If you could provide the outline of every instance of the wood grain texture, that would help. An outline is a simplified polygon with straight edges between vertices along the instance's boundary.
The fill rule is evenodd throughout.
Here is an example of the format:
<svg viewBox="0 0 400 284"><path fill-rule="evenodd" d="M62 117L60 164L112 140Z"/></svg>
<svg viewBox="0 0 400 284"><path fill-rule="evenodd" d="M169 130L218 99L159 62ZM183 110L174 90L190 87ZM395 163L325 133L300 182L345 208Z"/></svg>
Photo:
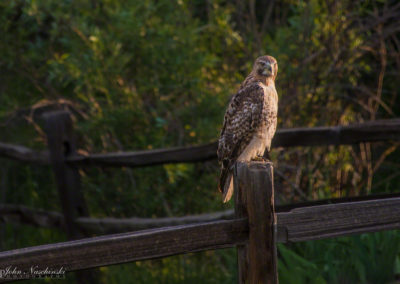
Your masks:
<svg viewBox="0 0 400 284"><path fill-rule="evenodd" d="M224 211L194 215L190 215L179 217L144 218L133 217L129 218L97 218L81 217L76 220L77 224L83 232L90 233L103 234L124 232L142 230L146 229L164 227L188 224L192 224L215 221L233 219L233 209Z"/></svg>
<svg viewBox="0 0 400 284"><path fill-rule="evenodd" d="M345 203L365 201L369 201L373 200L377 201L387 199L400 197L400 192L396 193L376 194L365 196L361 196L343 197L337 198L323 199L308 201L301 202L289 204L279 205L276 206L276 212L287 212L297 208L302 208L321 205L329 205L341 203Z"/></svg>
<svg viewBox="0 0 400 284"><path fill-rule="evenodd" d="M400 141L400 119L388 119L344 126L304 128L278 129L272 142L272 147L316 146L356 144L362 142L395 141ZM92 154L85 156L73 155L67 158L67 162L81 166L109 166L118 167L122 166L135 167L156 165L170 163L199 162L209 160L216 159L217 142L213 142L208 144L193 146L130 152L121 152L101 154ZM36 152L24 146L0 143L0 157L4 157L27 162L41 164L49 164L49 161L47 152Z"/></svg>
<svg viewBox="0 0 400 284"><path fill-rule="evenodd" d="M75 218L75 223L78 227L85 235L118 233L142 230L146 229L164 227L187 224L193 224L213 221L234 219L234 214L232 209L223 211L178 217L144 218L133 217L131 218L116 218L108 217L104 218L82 217ZM9 204L0 204L0 223L6 223L23 224L40 227L64 229L65 223L63 215L59 212L36 209L21 205Z"/></svg>
<svg viewBox="0 0 400 284"><path fill-rule="evenodd" d="M68 162L82 166L92 165L103 166L116 166L114 167L125 166L132 167L147 166L170 163L176 163L199 162L214 159L216 159L217 143L211 143L199 146L180 147L165 149L148 150L131 152L122 152L102 154L93 154L86 156L75 156L68 158Z"/></svg>
<svg viewBox="0 0 400 284"><path fill-rule="evenodd" d="M388 229L397 229L400 221L400 215L395 215L396 211L388 211L382 207L390 203L394 202L395 206L400 206L400 193L392 194L321 200L295 204L276 206L277 217L279 221L278 238L278 242L293 242L297 234L302 232L306 240L310 240L322 238L316 231L311 231L308 235L303 232L307 230L307 222L317 221L325 217L306 213L325 209L327 205L332 211L328 220L324 219L324 221L331 230L335 230L335 236L345 235L349 234L349 229L353 228L356 221L363 226L357 230L361 233L368 232L376 232L379 228ZM179 217L153 218L94 218L82 217L76 219L76 223L82 231L97 234L116 233L168 226L197 223L212 221L233 219L235 216L233 210L224 211ZM48 211L26 207L21 205L3 204L0 207L0 222L14 223L53 228L60 228L64 222L62 214L58 212ZM350 223L344 225L335 221L339 218L343 218L343 212L334 209L336 205L345 206L349 217L344 218ZM357 206L364 206L364 214L356 219L352 217L355 212L359 210ZM370 219L369 215L374 215L376 210L380 215L375 219L376 223L370 224ZM371 204L366 202L371 202L378 205L370 209L365 204ZM244 214L236 214L237 218L243 217L247 217L247 212ZM287 237L287 231L286 227L290 228L291 234ZM290 220L297 220L294 224ZM387 217L383 214L390 214ZM395 218L391 220L387 218ZM312 219L308 216L311 215Z"/></svg>
<svg viewBox="0 0 400 284"><path fill-rule="evenodd" d="M271 163L259 162L252 162L248 163L237 163L237 172L239 183L244 185L243 187L246 197L246 204L249 226L249 235L247 255L248 269L246 280L241 283L268 283L273 284L278 283L276 243L274 230L276 221L274 209L273 168Z"/></svg>
<svg viewBox="0 0 400 284"><path fill-rule="evenodd" d="M248 233L247 228L247 219L219 221L193 225L186 225L147 230L143 231L103 236L66 242L19 249L4 252L0 252L0 269L10 266L16 266L20 269L26 269L34 264L44 267L58 268L62 266L68 271L77 270L141 260L157 258L192 252L230 247L246 241Z"/></svg>
<svg viewBox="0 0 400 284"><path fill-rule="evenodd" d="M385 230L400 229L400 197L354 202L312 206L294 209L288 212L277 213L278 235L278 242L295 242L322 239L370 232L375 232Z"/></svg>
<svg viewBox="0 0 400 284"><path fill-rule="evenodd" d="M400 119L388 119L368 122L364 123L344 126L304 128L278 129L272 142L272 147L316 146L329 145L335 145L356 144L361 142L396 141L400 141ZM83 166L91 165L106 166L126 166L130 167L147 166L169 163L194 162L216 159L217 142L198 146L151 150L145 151L98 154L94 154L86 156L73 156L68 158L68 162Z"/></svg>
<svg viewBox="0 0 400 284"><path fill-rule="evenodd" d="M334 145L340 145L357 144L361 142L394 141L400 141L400 119L388 119L386 120L379 120L362 123L343 126L325 127L302 128L280 129L272 142L273 147L309 146Z"/></svg>
<svg viewBox="0 0 400 284"><path fill-rule="evenodd" d="M235 218L248 218L247 207L247 197L245 179L247 178L242 175L248 172L241 172L242 176L238 177L238 162L235 165L233 177L234 187L234 197L235 203L234 201L235 211ZM249 255L248 254L248 242L237 246L237 252L238 274L238 284L246 283L248 276Z"/></svg>
<svg viewBox="0 0 400 284"><path fill-rule="evenodd" d="M22 268L34 264L52 267L61 266L67 267L68 271L145 259L149 259L184 253L246 244L248 237L249 227L247 219L229 220L178 226L92 238L2 252L0 254L0 269L10 265L16 265ZM385 230L400 229L400 197L392 197L373 200L339 203L301 207L277 214L278 233L276 241L281 242L293 242L313 240Z"/></svg>

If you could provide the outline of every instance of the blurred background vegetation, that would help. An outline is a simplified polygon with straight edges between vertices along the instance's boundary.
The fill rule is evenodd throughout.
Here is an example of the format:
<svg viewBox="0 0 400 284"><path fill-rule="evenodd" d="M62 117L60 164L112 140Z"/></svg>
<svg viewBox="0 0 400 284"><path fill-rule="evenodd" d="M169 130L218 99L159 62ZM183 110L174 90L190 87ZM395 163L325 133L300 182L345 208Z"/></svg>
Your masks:
<svg viewBox="0 0 400 284"><path fill-rule="evenodd" d="M400 78L400 1L300 0L267 1L157 0L84 0L80 1L64 0L2 0L0 6L0 141L28 146L40 150L46 148L46 140L38 114L46 109L64 108L72 112L76 128L80 153L104 153L114 151L151 149L200 144L217 140L228 100L249 72L255 58L268 53L278 59L279 128L331 126L400 116L399 82ZM151 217L178 216L216 211L232 207L232 203L223 206L217 187L218 167L216 160L203 163L169 165L132 169L86 168L81 170L84 192L92 217ZM280 203L288 203L325 198L395 192L400 190L400 152L396 143L363 143L351 146L301 147L273 149L272 158L275 165L276 190ZM279 283L394 283L400 275L400 234L396 231L279 246ZM101 280L105 283L233 283L236 278L236 254L233 248L101 268ZM34 167L1 158L0 177L0 203L14 203L47 210L61 211L51 167ZM25 225L3 224L0 230L0 249L4 250L66 240L64 232L34 228ZM69 274L65 283L75 283L73 274Z"/></svg>

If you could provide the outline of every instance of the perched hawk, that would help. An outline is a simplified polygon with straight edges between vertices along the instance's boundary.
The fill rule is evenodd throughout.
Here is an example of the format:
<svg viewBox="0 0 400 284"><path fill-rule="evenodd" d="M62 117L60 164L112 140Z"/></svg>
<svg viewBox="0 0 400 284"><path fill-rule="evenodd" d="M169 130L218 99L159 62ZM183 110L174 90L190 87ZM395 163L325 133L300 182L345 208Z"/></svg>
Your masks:
<svg viewBox="0 0 400 284"><path fill-rule="evenodd" d="M277 123L278 97L274 82L277 75L278 67L276 59L270 56L263 56L256 59L253 68L251 72L240 86L239 90L232 98L224 117L224 121L219 140L218 151L218 159L221 164L221 172L218 189L223 193L223 201L226 202L230 200L233 193L233 183L232 174L235 161L250 161L254 159L262 159L264 152L268 153L270 149L272 139L275 133Z"/></svg>

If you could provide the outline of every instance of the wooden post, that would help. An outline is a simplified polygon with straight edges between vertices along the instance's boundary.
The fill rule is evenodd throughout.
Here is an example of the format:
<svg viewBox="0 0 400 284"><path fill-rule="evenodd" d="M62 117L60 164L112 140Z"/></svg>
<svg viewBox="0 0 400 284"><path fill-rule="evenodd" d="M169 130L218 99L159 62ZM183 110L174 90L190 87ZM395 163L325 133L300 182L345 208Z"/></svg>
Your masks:
<svg viewBox="0 0 400 284"><path fill-rule="evenodd" d="M69 156L75 154L76 149L73 134L73 128L71 119L69 113L65 111L57 111L44 114L45 124L45 128L52 167L54 171L55 177L66 225L66 229L69 239L76 239L84 237L74 222L77 217L88 216L88 210L83 197L81 190L80 176L77 168L73 168L65 163L65 159Z"/></svg>
<svg viewBox="0 0 400 284"><path fill-rule="evenodd" d="M43 114L45 122L45 128L50 156L50 160L54 173L65 222L67 235L69 240L79 239L85 237L75 222L76 218L81 217L89 217L88 211L81 188L80 175L77 168L70 166L65 162L67 157L76 154L76 148L73 133L73 127L71 118L69 112L65 111L56 111ZM93 271L79 271L76 275L79 283L94 283L98 282L97 274Z"/></svg>
<svg viewBox="0 0 400 284"><path fill-rule="evenodd" d="M276 239L275 230L276 218L274 206L273 171L272 163L258 162L243 163L239 162L235 165L234 174L235 200L235 209L236 217L248 217L249 229L249 241L247 245L237 247L238 253L238 283L263 283L274 284L278 283Z"/></svg>
<svg viewBox="0 0 400 284"><path fill-rule="evenodd" d="M247 209L247 199L245 187L242 179L238 177L238 164L235 164L234 174L233 178L234 184L235 210L235 218L248 218ZM248 243L237 246L238 271L238 284L246 283L248 272Z"/></svg>

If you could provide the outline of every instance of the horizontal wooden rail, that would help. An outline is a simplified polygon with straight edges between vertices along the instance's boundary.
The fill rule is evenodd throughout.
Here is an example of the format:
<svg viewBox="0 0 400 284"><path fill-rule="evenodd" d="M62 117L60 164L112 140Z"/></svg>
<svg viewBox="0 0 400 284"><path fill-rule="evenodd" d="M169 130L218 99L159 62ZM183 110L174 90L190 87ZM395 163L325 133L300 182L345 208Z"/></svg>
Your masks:
<svg viewBox="0 0 400 284"><path fill-rule="evenodd" d="M295 208L287 212L277 213L278 239L279 242L294 242L305 241L344 236L348 235L381 231L385 230L400 229L400 197L381 199L374 200L342 203Z"/></svg>
<svg viewBox="0 0 400 284"><path fill-rule="evenodd" d="M217 145L216 142L198 146L180 147L165 149L148 150L131 152L121 152L101 154L91 154L87 156L72 156L66 161L72 164L82 166L89 166L93 165L98 166L108 166L119 167L123 166L132 167L149 166L162 164L175 163L201 162L208 160L216 159Z"/></svg>
<svg viewBox="0 0 400 284"><path fill-rule="evenodd" d="M396 141L400 141L400 119L388 119L384 120L379 120L356 124L352 124L343 126L325 127L297 128L279 130L279 135L276 135L272 143L273 146L278 147L307 146L336 145L346 145L357 144L363 142L374 142L391 140Z"/></svg>
<svg viewBox="0 0 400 284"><path fill-rule="evenodd" d="M29 267L33 264L43 267L58 267L62 266L68 271L76 270L140 260L157 258L191 252L229 247L246 242L248 237L248 225L246 219L234 219L153 229L138 232L117 234L66 242L13 250L0 253L0 269L11 265L23 269ZM294 208L290 211L277 213L277 242L295 242L312 240L393 229L400 229L400 197L393 197L373 200L341 203Z"/></svg>
<svg viewBox="0 0 400 284"><path fill-rule="evenodd" d="M327 200L327 202L332 202L332 204L324 204L319 201L310 203L300 207L300 204L289 206L277 206L278 231L279 233L278 242L294 242L341 236L356 233L363 233L400 228L400 197L396 193L397 197L370 199L367 198L363 201L354 201L339 203L339 200ZM80 228L88 233L112 233L168 226L198 223L213 221L234 219L232 210L225 211L180 217L156 218L128 218L124 219L114 218L78 218L77 222ZM323 205L310 205L314 203Z"/></svg>
<svg viewBox="0 0 400 284"><path fill-rule="evenodd" d="M119 233L133 231L170 226L225 220L229 220L234 218L234 211L230 209L223 211L178 217L144 218L135 217L127 218L116 218L112 217L102 218L94 218L78 217L75 221L79 228L86 234L100 234ZM24 224L38 227L55 228L64 229L65 224L63 215L58 212L36 209L21 205L9 204L0 204L0 223L7 223ZM280 217L283 213L294 212L309 207L317 208L322 205L346 204L351 202L372 201L388 200L391 198L400 198L400 193L388 194L366 196L337 198L305 202L295 204L281 205L276 206L276 211Z"/></svg>
<svg viewBox="0 0 400 284"><path fill-rule="evenodd" d="M63 215L61 213L57 212L31 208L23 205L7 204L0 204L0 223L12 223L32 225L32 226L50 228L64 228L65 224Z"/></svg>
<svg viewBox="0 0 400 284"><path fill-rule="evenodd" d="M312 146L356 144L361 142L394 141L400 141L400 119L388 119L344 126L326 127L302 128L282 129L278 130L274 138L272 143L274 147ZM205 145L141 151L129 152L121 152L102 154L93 154L86 156L73 156L68 158L68 162L82 166L88 165L105 166L125 166L134 167L155 165L169 163L198 162L207 160L216 159L217 142L213 142ZM47 152L36 152L23 146L0 143L0 157L5 157L17 160L41 164L49 164Z"/></svg>
<svg viewBox="0 0 400 284"><path fill-rule="evenodd" d="M191 225L186 225L154 229L130 233L126 233L97 237L66 242L13 250L0 253L0 270L9 266L16 267L20 270L28 270L33 264L41 267L58 268L62 267L67 271L71 271L140 260L157 258L192 252L229 247L246 242L248 231L246 218L226 221L220 221Z"/></svg>
<svg viewBox="0 0 400 284"><path fill-rule="evenodd" d="M98 234L117 233L154 228L197 223L233 219L233 210L226 210L224 211L179 217L145 218L132 217L132 218L101 218L79 217L74 221L80 229L88 234ZM0 223L12 223L32 225L37 227L58 228L64 228L65 224L64 218L62 214L58 212L35 209L23 205L5 204L0 204Z"/></svg>
<svg viewBox="0 0 400 284"><path fill-rule="evenodd" d="M93 233L98 234L116 233L141 230L153 228L165 227L188 224L193 224L207 222L233 219L233 210L227 210L218 212L195 215L191 215L180 217L147 218L139 218L135 217L131 218L78 218L77 223L81 230L89 234Z"/></svg>
<svg viewBox="0 0 400 284"><path fill-rule="evenodd" d="M389 119L344 126L283 129L278 130L272 142L273 147L313 146L330 145L355 144L362 142L372 142L392 140L396 141L400 141L400 119ZM199 146L131 152L99 154L94 154L87 156L80 156L70 157L67 161L79 165L118 166L126 166L130 167L147 166L167 163L198 162L217 158L216 154L217 148L217 142Z"/></svg>
<svg viewBox="0 0 400 284"><path fill-rule="evenodd" d="M4 157L24 162L33 163L43 165L48 165L50 164L48 151L37 152L26 147L20 145L16 145L4 143L0 143L0 157Z"/></svg>

